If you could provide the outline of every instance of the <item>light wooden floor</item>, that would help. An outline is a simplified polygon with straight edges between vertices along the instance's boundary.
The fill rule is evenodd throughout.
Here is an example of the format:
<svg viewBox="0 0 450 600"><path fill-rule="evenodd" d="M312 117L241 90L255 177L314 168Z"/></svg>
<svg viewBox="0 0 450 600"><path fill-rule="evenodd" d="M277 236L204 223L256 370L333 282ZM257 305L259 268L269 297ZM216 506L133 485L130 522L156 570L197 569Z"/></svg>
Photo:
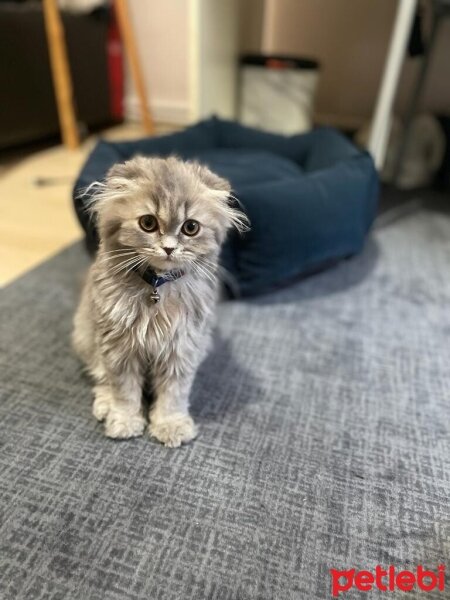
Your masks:
<svg viewBox="0 0 450 600"><path fill-rule="evenodd" d="M75 216L72 206L71 194L73 183L84 161L95 142L95 138L90 137L79 150L72 151L60 146L50 148L0 166L0 285L6 284L81 237L82 233ZM102 133L102 137L109 139L131 139L144 136L140 125L127 124L116 127ZM51 185L40 186L36 185L36 178L55 178ZM158 133L174 129L169 126L159 126Z"/></svg>

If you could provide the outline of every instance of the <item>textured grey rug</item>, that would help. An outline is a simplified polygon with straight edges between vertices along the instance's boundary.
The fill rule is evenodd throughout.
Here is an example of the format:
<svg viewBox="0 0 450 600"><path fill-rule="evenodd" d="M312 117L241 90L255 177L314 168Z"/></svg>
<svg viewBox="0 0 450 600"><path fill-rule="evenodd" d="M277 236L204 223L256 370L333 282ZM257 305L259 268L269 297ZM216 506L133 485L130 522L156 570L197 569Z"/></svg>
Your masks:
<svg viewBox="0 0 450 600"><path fill-rule="evenodd" d="M305 600L330 598L330 568L372 569L378 564L413 569L419 563L434 569L443 562L450 571L450 219L436 213L421 212L377 231L363 255L290 288L256 300L221 305L215 349L198 374L193 395L193 410L202 432L196 442L179 450L166 449L146 438L121 443L105 439L90 413L90 387L69 347L71 319L86 258L81 246L72 247L1 292L0 517L0 600L232 600ZM446 593L410 593L407 597L450 598L449 581ZM349 592L340 598L378 597L378 593ZM389 598L404 596L391 591Z"/></svg>

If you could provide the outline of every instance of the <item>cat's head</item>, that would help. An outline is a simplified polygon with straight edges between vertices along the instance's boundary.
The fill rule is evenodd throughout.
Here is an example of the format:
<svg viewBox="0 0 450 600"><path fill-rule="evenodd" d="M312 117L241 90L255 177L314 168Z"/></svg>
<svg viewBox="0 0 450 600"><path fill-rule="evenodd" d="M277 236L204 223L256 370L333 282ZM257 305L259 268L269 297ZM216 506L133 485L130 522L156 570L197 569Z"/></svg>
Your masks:
<svg viewBox="0 0 450 600"><path fill-rule="evenodd" d="M137 157L124 163L118 164L111 168L98 194L94 197L93 210L96 214L102 248L108 251L120 249L132 250L143 259L143 263L159 271L186 267L200 258L216 257L229 229L233 227L241 231L247 229L247 220L244 214L231 205L229 182L216 175L204 166L194 162L186 162L173 157L166 159Z"/></svg>

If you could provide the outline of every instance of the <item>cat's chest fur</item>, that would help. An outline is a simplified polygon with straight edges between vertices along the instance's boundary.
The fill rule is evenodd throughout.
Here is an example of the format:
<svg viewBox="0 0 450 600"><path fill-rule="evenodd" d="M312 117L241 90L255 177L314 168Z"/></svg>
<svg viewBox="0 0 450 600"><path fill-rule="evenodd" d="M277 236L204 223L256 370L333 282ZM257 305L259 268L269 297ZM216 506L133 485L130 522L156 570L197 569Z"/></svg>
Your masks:
<svg viewBox="0 0 450 600"><path fill-rule="evenodd" d="M130 283L111 281L97 282L96 306L105 327L113 335L120 337L122 343L139 354L150 358L159 355L185 337L200 331L211 317L216 297L216 290L206 282L193 280L187 276L180 280L166 283L158 288L159 302L155 303L152 299L153 288L141 280Z"/></svg>

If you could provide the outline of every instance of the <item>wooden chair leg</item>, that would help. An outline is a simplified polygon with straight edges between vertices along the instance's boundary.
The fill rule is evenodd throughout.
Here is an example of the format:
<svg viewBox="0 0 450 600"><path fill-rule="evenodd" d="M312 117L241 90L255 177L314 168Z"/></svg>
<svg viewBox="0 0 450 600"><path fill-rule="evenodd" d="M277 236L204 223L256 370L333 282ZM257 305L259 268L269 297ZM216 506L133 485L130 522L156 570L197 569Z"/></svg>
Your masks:
<svg viewBox="0 0 450 600"><path fill-rule="evenodd" d="M144 128L147 133L152 134L155 132L154 123L149 108L144 79L142 73L139 57L129 14L127 0L115 0L115 7L118 25L120 30L130 68L131 74L139 99L142 123Z"/></svg>
<svg viewBox="0 0 450 600"><path fill-rule="evenodd" d="M75 149L80 145L80 141L73 100L73 91L69 65L62 21L57 4L57 0L43 0L43 4L44 18L51 65L52 75L56 98L61 132L63 142L69 149Z"/></svg>

